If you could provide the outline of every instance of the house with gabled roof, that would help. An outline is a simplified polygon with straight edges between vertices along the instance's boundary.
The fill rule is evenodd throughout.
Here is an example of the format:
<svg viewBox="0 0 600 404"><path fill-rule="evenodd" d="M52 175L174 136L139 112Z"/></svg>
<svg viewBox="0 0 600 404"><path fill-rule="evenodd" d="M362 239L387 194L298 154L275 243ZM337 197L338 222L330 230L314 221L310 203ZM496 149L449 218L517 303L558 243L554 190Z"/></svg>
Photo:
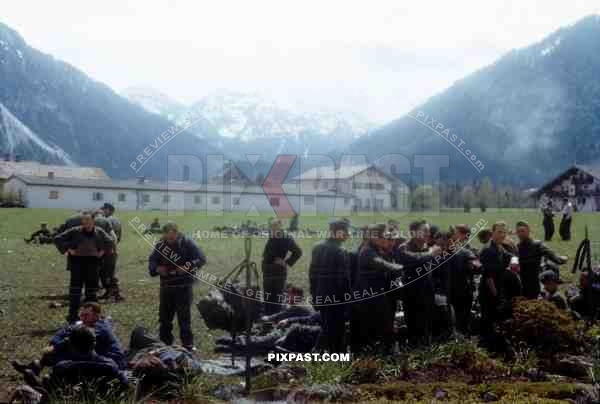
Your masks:
<svg viewBox="0 0 600 404"><path fill-rule="evenodd" d="M565 198L569 199L577 210L590 212L595 211L600 211L600 166L575 164L557 176L548 181L532 195L539 200L541 204L546 204L550 203L556 210L560 209L563 205Z"/></svg>

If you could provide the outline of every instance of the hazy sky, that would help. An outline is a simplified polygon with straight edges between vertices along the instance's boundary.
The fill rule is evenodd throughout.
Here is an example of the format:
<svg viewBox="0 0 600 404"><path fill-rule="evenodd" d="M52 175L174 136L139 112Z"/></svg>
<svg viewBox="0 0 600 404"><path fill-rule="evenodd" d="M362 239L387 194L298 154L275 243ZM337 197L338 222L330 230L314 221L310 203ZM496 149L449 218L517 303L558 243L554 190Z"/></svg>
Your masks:
<svg viewBox="0 0 600 404"><path fill-rule="evenodd" d="M490 63L509 50L536 42L562 26L568 25L589 14L600 14L600 0L541 1L400 1L363 1L303 0L297 1L105 0L96 2L71 0L2 0L0 20L20 32L29 44L72 64L118 91L132 85L150 86L184 102L191 102L220 90L260 92L278 101L314 110L325 108L359 113L377 122L398 118L411 106L442 90L467 74Z"/></svg>

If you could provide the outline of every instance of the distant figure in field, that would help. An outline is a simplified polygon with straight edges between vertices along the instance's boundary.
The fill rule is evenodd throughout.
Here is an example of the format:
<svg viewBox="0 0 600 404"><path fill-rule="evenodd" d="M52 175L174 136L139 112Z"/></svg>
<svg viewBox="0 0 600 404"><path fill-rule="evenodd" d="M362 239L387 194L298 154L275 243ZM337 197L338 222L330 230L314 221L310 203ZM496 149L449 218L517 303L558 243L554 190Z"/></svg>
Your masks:
<svg viewBox="0 0 600 404"><path fill-rule="evenodd" d="M158 234L162 233L162 227L160 223L159 218L154 218L148 229L144 232L147 234Z"/></svg>
<svg viewBox="0 0 600 404"><path fill-rule="evenodd" d="M48 228L47 222L40 222L40 229L31 234L29 238L23 240L27 243L33 242L37 244L52 244L53 240L52 234Z"/></svg>
<svg viewBox="0 0 600 404"><path fill-rule="evenodd" d="M548 204L542 208L543 218L543 225L544 229L545 237L544 236L545 241L551 241L555 231L554 219L554 215L551 204Z"/></svg>
<svg viewBox="0 0 600 404"><path fill-rule="evenodd" d="M569 241L571 238L571 226L573 210L573 206L568 198L564 198L563 202L564 202L562 210L562 217L561 222L559 227L559 231L562 241Z"/></svg>
<svg viewBox="0 0 600 404"><path fill-rule="evenodd" d="M291 220L289 225L289 229L287 229L291 232L294 232L298 230L298 226L299 218L298 214L295 212L294 211L294 215Z"/></svg>

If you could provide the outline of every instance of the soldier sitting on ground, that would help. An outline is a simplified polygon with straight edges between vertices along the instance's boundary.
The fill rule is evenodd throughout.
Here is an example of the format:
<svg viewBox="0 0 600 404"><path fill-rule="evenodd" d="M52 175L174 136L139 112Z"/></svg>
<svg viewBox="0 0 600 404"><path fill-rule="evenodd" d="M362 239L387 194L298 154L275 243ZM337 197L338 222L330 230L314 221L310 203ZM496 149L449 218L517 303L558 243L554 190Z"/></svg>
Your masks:
<svg viewBox="0 0 600 404"><path fill-rule="evenodd" d="M53 244L53 237L51 232L48 228L47 222L40 222L40 229L32 233L29 238L23 240L28 244L32 242L35 244Z"/></svg>
<svg viewBox="0 0 600 404"><path fill-rule="evenodd" d="M162 227L159 221L159 218L154 218L148 229L146 229L145 234L161 234L162 232Z"/></svg>
<svg viewBox="0 0 600 404"><path fill-rule="evenodd" d="M592 276L587 270L580 273L578 289L567 292L568 303L571 310L575 313L577 317L585 319L593 319L596 313L595 312L597 306L594 301L597 297L595 295L595 290L593 289L590 277Z"/></svg>
<svg viewBox="0 0 600 404"><path fill-rule="evenodd" d="M68 349L71 354L69 358L56 363L49 376L40 380L32 369L25 370L24 377L27 384L42 394L42 401L46 401L55 394L63 394L76 386L80 389L90 389L96 397L116 396L125 391L128 385L128 379L113 360L97 354L95 350L96 340L94 330L82 324L74 328L68 337Z"/></svg>
<svg viewBox="0 0 600 404"><path fill-rule="evenodd" d="M48 345L44 350L41 358L25 365L13 360L12 365L19 373L24 373L30 369L35 375L39 375L44 367L51 367L64 360L73 360L73 353L70 349L69 341L73 330L82 325L95 330L95 350L98 355L111 359L121 368L125 368L125 356L118 340L113 333L111 320L102 318L101 306L97 303L93 302L88 302L83 304L79 312L80 321L73 326L69 326L60 330L50 341Z"/></svg>

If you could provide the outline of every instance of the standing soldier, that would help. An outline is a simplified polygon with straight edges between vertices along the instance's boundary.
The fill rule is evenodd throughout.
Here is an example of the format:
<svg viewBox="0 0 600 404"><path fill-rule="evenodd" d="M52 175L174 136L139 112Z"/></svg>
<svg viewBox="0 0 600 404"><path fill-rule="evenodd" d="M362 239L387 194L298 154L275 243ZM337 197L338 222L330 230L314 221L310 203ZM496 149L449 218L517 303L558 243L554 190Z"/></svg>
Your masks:
<svg viewBox="0 0 600 404"><path fill-rule="evenodd" d="M385 294L391 291L394 286L400 287L401 283L397 280L401 278L403 265L391 263L390 258L394 242L392 234L385 224L375 224L368 227L368 241L361 249L357 258L358 264L357 274L353 284L353 290L361 299L353 304L352 317L352 332L359 335L352 335L352 351L355 352L382 343L384 349L388 350L392 347L394 318L397 299Z"/></svg>
<svg viewBox="0 0 600 404"><path fill-rule="evenodd" d="M456 329L461 333L465 334L468 333L475 286L474 279L474 274L476 266L478 262L475 254L468 244L467 245L469 229L467 225L457 225L453 234L450 248L453 255L450 259L449 292L449 303L454 308Z"/></svg>
<svg viewBox="0 0 600 404"><path fill-rule="evenodd" d="M270 236L265 246L263 254L262 270L263 274L263 286L265 302L265 315L271 315L280 311L281 307L284 303L284 290L287 279L287 272L298 260L302 255L302 251L293 239L284 233L281 228L281 221L278 219L272 219L270 223Z"/></svg>
<svg viewBox="0 0 600 404"><path fill-rule="evenodd" d="M178 231L178 227L175 223L169 222L163 226L163 235L161 239L155 246L149 258L149 276L160 276L160 295L159 318L160 325L159 334L161 341L168 345L172 345L174 338L172 333L174 316L176 315L180 330L181 343L187 350L195 351L191 322L191 306L193 302L193 284L195 280L194 273L206 263L205 256L195 242Z"/></svg>
<svg viewBox="0 0 600 404"><path fill-rule="evenodd" d="M558 256L539 240L533 240L530 235L530 228L527 222L523 221L519 221L516 225L516 232L519 239L518 249L520 268L520 274L523 290L523 296L528 299L537 299L540 294L540 271L542 257L559 264L564 264L567 260L567 256Z"/></svg>
<svg viewBox="0 0 600 404"><path fill-rule="evenodd" d="M345 352L345 343L344 339L345 333L346 309L345 304L343 304L344 294L350 291L349 278L349 257L341 245L349 238L349 230L350 222L346 219L335 219L329 222L330 237L316 245L312 251L312 257L309 270L310 290L313 303L321 314L322 324L322 332L318 342L319 348L333 353Z"/></svg>
<svg viewBox="0 0 600 404"><path fill-rule="evenodd" d="M57 235L54 240L56 246L61 253L68 256L70 263L70 283L69 296L70 300L68 320L71 323L76 322L78 318L78 311L81 300L82 288L85 288L85 301L97 301L96 295L99 279L99 260L107 250L111 250L114 246L114 239L100 227L96 226L94 217L89 211L83 211L79 217L80 225L72 227Z"/></svg>
<svg viewBox="0 0 600 404"><path fill-rule="evenodd" d="M105 292L100 298L103 299L107 299L111 297L117 302L124 300L120 292L118 277L116 277L117 251L116 245L113 251L107 252L102 259L100 273L100 279ZM105 203L101 209L105 219L110 225L116 238L116 244L120 243L122 234L122 227L120 221L114 214L115 209L113 205L109 203Z"/></svg>
<svg viewBox="0 0 600 404"><path fill-rule="evenodd" d="M432 325L434 305L434 287L431 274L428 270L437 265L436 257L442 253L440 246L434 246L429 250L428 242L430 238L430 228L425 220L412 222L409 227L411 238L404 244L397 248L394 254L395 261L404 266L402 300L409 337L411 344L429 344L431 340Z"/></svg>
<svg viewBox="0 0 600 404"><path fill-rule="evenodd" d="M479 297L481 308L481 330L482 336L489 343L494 336L494 325L499 317L499 310L504 292L501 288L504 283L504 276L508 278L507 269L510 263L512 255L506 249L505 244L507 232L505 222L500 221L493 224L492 229L492 236L490 242L481 250L480 259L483 268L482 272L482 276L479 287Z"/></svg>
<svg viewBox="0 0 600 404"><path fill-rule="evenodd" d="M554 215L551 203L547 203L542 209L543 217L544 236L545 241L551 241L555 231L554 219Z"/></svg>
<svg viewBox="0 0 600 404"><path fill-rule="evenodd" d="M572 204L568 198L564 198L563 202L562 217L559 228L559 232L562 240L565 241L569 241L571 238L571 227L573 208Z"/></svg>

